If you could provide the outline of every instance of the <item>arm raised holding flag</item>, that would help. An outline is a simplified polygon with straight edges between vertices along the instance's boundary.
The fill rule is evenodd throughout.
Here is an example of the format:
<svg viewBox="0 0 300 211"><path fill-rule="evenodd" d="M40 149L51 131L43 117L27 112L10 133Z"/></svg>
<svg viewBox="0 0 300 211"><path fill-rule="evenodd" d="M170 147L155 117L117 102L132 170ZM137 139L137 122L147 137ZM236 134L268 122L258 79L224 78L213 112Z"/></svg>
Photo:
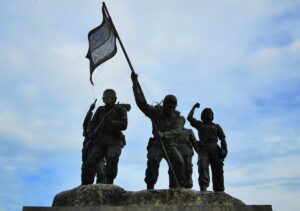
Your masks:
<svg viewBox="0 0 300 211"><path fill-rule="evenodd" d="M135 98L136 104L145 115L151 120L152 124L152 128L153 138L150 138L147 149L148 150L147 159L148 157L145 179L147 186L148 190L154 189L154 186L158 179L159 165L162 158L165 158L170 168L172 176L175 179L176 187L185 187L184 160L176 147L175 138L180 134L182 129L181 124L181 120L180 113L174 109L177 107L177 98L173 95L167 95L164 99L163 106L152 106L148 104L144 95L141 87L139 83L137 74L132 71L131 76L133 86L133 90Z"/></svg>

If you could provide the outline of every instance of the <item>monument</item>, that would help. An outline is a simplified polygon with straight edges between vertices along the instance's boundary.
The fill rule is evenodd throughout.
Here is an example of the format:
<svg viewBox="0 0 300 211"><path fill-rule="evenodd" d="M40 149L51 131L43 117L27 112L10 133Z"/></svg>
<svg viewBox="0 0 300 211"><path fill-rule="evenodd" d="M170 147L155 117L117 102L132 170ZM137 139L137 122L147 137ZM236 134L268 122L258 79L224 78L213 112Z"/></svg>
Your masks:
<svg viewBox="0 0 300 211"><path fill-rule="evenodd" d="M121 150L125 144L125 137L122 132L127 129L128 120L127 113L130 109L130 105L117 103L117 95L113 89L104 89L103 98L104 106L98 107L94 115L93 111L96 102L92 104L84 121L84 135L85 139L82 152L82 180L80 186L58 193L53 200L52 207L23 207L23 211L92 211L96 210L109 211L113 210L120 211L155 211L185 211L189 210L218 211L272 211L271 205L248 205L224 192L223 162L227 155L228 151L224 133L220 125L213 122L214 114L211 108L205 108L202 112L200 121L193 117L195 109L200 107L199 102L193 106L187 118L193 128L197 128L199 141L196 139L192 132L184 128L185 119L176 109L178 101L175 95L168 94L164 97L163 104L154 106L148 104L138 80L138 76L134 70L104 2L102 9L103 19L101 25L90 31L88 35L89 43L89 49L86 57L90 60L90 81L93 85L92 75L95 69L101 64L115 55L117 51L116 40L118 40L131 70L131 78L133 86L133 92L137 106L151 121L153 137L150 138L147 148L147 167L145 175L146 190L136 191L127 191L113 183L117 175L118 163ZM169 165L170 189L155 190L154 187L158 176L159 164L163 157ZM192 185L191 176L191 158L194 149L199 155L199 179L200 191L191 190ZM104 177L97 184L93 184L96 173L97 165L104 161L105 165L100 172ZM212 171L213 191L207 191L209 180L208 169L210 165ZM218 140L221 142L219 147Z"/></svg>

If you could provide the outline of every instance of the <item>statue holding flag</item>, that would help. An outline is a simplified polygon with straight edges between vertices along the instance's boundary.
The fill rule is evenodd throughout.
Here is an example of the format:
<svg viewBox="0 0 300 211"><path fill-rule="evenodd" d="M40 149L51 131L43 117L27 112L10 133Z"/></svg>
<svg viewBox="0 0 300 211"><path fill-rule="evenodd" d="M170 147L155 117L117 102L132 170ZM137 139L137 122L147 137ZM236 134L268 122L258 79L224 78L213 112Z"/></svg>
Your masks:
<svg viewBox="0 0 300 211"><path fill-rule="evenodd" d="M173 95L168 95L164 98L163 102L163 106L152 106L148 104L145 98L142 90L139 83L137 74L132 71L131 76L133 84L133 90L135 98L137 105L140 109L147 117L151 119L153 128L153 135L154 137L150 139L147 147L148 151L147 158L148 158L147 165L145 180L148 190L154 189L154 186L157 181L160 162L161 162L162 158L166 159L172 174L175 179L176 183L176 187L184 187L185 183L184 162L182 157L176 146L175 137L181 134L182 129L182 125L180 113L174 109L177 107L177 98Z"/></svg>

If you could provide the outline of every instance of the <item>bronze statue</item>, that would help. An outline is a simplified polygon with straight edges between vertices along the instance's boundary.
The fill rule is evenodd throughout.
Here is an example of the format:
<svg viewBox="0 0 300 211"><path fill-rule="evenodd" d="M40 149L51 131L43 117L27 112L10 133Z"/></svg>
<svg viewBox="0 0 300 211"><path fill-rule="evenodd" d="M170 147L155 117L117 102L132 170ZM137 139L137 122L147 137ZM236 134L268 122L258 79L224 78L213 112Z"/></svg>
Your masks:
<svg viewBox="0 0 300 211"><path fill-rule="evenodd" d="M82 168L82 185L93 184L96 167L103 158L105 158L106 163L104 175L105 177L105 183L109 184L113 184L114 180L117 176L119 157L121 153L121 150L125 144L125 137L122 132L127 129L127 113L130 109L130 105L126 104L116 104L116 99L117 99L115 91L112 89L106 89L103 93L103 101L105 105L98 107L91 121L89 122L87 131L90 138L92 142L93 147L91 151L88 156L87 160L84 164Z"/></svg>
<svg viewBox="0 0 300 211"><path fill-rule="evenodd" d="M133 84L133 89L135 100L137 105L140 109L147 117L151 119L152 123L152 128L153 138L150 138L147 148L148 152L147 157L147 167L145 175L145 181L147 185L148 190L154 189L154 185L156 184L159 172L159 166L162 158L166 159L174 175L176 182L176 186L180 186L183 187L185 183L184 164L183 158L177 149L175 141L175 137L180 134L182 130L180 114L179 112L175 110L177 105L177 98L173 95L168 95L164 98L163 102L163 106L158 105L154 106L149 105L146 100L138 80L138 75L132 72L131 77Z"/></svg>
<svg viewBox="0 0 300 211"><path fill-rule="evenodd" d="M198 133L200 141L200 154L201 158L199 164L199 183L201 191L206 191L208 186L209 186L206 173L207 173L207 166L211 165L213 185L213 191L224 191L224 179L223 162L226 157L228 152L227 148L227 144L225 139L225 135L220 125L213 123L214 116L212 109L206 108L202 111L201 116L202 121L194 119L193 117L195 109L200 107L200 103L196 103L192 108L187 118L191 125L198 130ZM217 143L219 138L221 142L221 148Z"/></svg>
<svg viewBox="0 0 300 211"><path fill-rule="evenodd" d="M194 154L193 149L193 147L197 149L197 145L196 141L197 141L193 132L191 129L183 128L183 132L182 132L180 137L178 140L178 148L182 155L185 163L185 171L186 179L185 188L192 188L193 186L193 182L192 177L193 169L192 158Z"/></svg>
<svg viewBox="0 0 300 211"><path fill-rule="evenodd" d="M177 148L181 154L183 158L184 162L185 170L184 169L185 175L185 183L184 187L187 188L191 188L193 187L193 183L192 176L193 170L192 157L194 154L193 149L193 147L197 153L198 149L198 144L195 136L192 130L190 129L185 128L184 125L186 121L184 117L182 115L181 119L182 123L182 131L179 136L178 135L175 139L176 145L177 143ZM174 188L174 180L170 171L171 170L168 171L169 175L169 179L170 183L169 186L170 188Z"/></svg>
<svg viewBox="0 0 300 211"><path fill-rule="evenodd" d="M87 130L89 122L91 121L93 115L93 111L95 107L97 98L93 104L92 103L85 117L83 124L83 133L84 139L82 151L82 169L85 164L87 160L88 156L92 150L92 146L93 147L91 139L89 138ZM97 176L96 184L97 183L105 183L104 173L105 165L105 159L102 159L97 165L94 177ZM83 176L83 172L82 170L81 180L82 182Z"/></svg>

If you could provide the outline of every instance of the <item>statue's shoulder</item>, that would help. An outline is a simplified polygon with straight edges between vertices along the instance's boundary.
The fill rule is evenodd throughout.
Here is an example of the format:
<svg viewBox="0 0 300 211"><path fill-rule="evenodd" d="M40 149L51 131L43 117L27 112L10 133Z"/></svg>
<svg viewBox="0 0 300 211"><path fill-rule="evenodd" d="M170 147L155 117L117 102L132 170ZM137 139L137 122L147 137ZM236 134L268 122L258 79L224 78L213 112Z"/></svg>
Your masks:
<svg viewBox="0 0 300 211"><path fill-rule="evenodd" d="M99 106L96 111L97 112L101 112L104 108L104 106Z"/></svg>
<svg viewBox="0 0 300 211"><path fill-rule="evenodd" d="M153 109L161 110L162 112L163 106L160 104L156 104L158 105L152 105L151 107L155 108Z"/></svg>
<svg viewBox="0 0 300 211"><path fill-rule="evenodd" d="M176 116L177 116L181 118L180 115L182 113L177 110L174 111L174 112Z"/></svg>
<svg viewBox="0 0 300 211"><path fill-rule="evenodd" d="M178 119L176 120L181 121L181 117L182 118L180 114L181 114L179 111L175 110L172 114L172 118L174 119Z"/></svg>
<svg viewBox="0 0 300 211"><path fill-rule="evenodd" d="M130 111L131 107L131 105L129 104L121 103L123 104L119 104L115 105L118 107L116 109L123 112L127 112Z"/></svg>
<svg viewBox="0 0 300 211"><path fill-rule="evenodd" d="M212 125L218 128L222 128L221 127L219 124L212 122Z"/></svg>
<svg viewBox="0 0 300 211"><path fill-rule="evenodd" d="M158 105L149 105L149 107L153 113L162 113L163 112L163 108L161 104L156 104Z"/></svg>
<svg viewBox="0 0 300 211"><path fill-rule="evenodd" d="M218 129L219 130L223 131L223 130L220 124L215 124Z"/></svg>

